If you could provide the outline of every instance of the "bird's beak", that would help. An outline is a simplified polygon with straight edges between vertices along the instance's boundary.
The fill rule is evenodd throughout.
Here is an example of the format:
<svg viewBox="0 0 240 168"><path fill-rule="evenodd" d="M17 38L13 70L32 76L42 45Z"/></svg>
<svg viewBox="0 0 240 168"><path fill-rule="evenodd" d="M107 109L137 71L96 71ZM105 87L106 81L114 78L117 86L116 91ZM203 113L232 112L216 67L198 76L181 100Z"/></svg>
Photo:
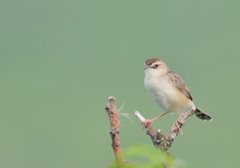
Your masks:
<svg viewBox="0 0 240 168"><path fill-rule="evenodd" d="M149 67L148 66L144 64L144 69L148 69Z"/></svg>

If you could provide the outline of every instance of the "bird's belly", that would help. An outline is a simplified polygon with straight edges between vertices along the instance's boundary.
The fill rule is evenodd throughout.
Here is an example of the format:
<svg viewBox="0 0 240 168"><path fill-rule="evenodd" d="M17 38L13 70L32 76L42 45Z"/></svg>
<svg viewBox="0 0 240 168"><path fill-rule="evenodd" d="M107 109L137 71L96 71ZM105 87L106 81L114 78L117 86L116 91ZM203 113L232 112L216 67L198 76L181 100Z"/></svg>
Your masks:
<svg viewBox="0 0 240 168"><path fill-rule="evenodd" d="M191 106L191 102L183 93L178 90L173 86L169 83L164 81L158 81L158 85L153 82L145 82L145 85L150 95L161 108L167 112L180 112Z"/></svg>

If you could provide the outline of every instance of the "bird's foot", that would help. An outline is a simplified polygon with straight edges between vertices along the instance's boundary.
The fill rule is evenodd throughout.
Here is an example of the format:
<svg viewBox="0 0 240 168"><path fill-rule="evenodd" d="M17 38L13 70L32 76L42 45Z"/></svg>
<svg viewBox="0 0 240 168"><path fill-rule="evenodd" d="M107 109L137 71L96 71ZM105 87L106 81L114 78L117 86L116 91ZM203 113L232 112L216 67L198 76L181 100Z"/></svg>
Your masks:
<svg viewBox="0 0 240 168"><path fill-rule="evenodd" d="M183 123L181 122L179 118L182 118L180 117L183 115L184 111L181 111L180 116L179 117L176 121L172 127L171 131L172 129L172 133L173 132L176 125L177 129L181 132L181 135L183 135L183 130L180 128L182 127ZM181 125L181 126L179 125L180 123Z"/></svg>
<svg viewBox="0 0 240 168"><path fill-rule="evenodd" d="M183 130L181 128L182 124L183 126L183 124L178 118L174 124L171 129L173 133L176 128L174 127L178 127L177 128L181 133L182 136L183 134ZM181 126L179 125L180 123L181 125Z"/></svg>
<svg viewBox="0 0 240 168"><path fill-rule="evenodd" d="M144 131L144 127L145 128L153 125L151 124L156 120L152 119L147 119L143 121L142 122L141 124Z"/></svg>
<svg viewBox="0 0 240 168"><path fill-rule="evenodd" d="M143 127L143 129L147 127L152 126L152 123L163 116L167 114L167 112L164 113L152 119L148 119L144 121L141 122L143 123L141 123Z"/></svg>

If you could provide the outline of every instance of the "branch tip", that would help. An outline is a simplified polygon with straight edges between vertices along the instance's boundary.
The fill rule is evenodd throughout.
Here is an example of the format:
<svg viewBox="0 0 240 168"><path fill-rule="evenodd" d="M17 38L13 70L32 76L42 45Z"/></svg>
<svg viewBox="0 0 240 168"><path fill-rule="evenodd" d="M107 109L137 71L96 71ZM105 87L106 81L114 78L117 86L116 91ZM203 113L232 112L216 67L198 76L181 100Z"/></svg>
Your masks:
<svg viewBox="0 0 240 168"><path fill-rule="evenodd" d="M134 113L137 118L142 122L146 120L140 113L141 112L135 111L135 113Z"/></svg>

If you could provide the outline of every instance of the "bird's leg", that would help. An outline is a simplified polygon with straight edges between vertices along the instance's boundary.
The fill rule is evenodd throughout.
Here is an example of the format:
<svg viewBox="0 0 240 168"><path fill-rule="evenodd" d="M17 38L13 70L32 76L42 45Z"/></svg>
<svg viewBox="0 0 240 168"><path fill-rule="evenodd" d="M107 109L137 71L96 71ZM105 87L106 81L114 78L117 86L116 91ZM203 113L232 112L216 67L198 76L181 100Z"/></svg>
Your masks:
<svg viewBox="0 0 240 168"><path fill-rule="evenodd" d="M167 114L167 112L164 113L152 119L148 119L144 121L143 120L141 124L143 125L143 130L144 128L145 127L148 125L152 125L152 123L161 117Z"/></svg>
<svg viewBox="0 0 240 168"><path fill-rule="evenodd" d="M171 131L172 130L173 133L174 127L175 125L179 130L181 133L182 134L183 134L183 130L180 128L179 123L182 124L184 124L178 119L181 118L182 114L183 116L184 110L182 110L179 117L176 121L172 127Z"/></svg>

